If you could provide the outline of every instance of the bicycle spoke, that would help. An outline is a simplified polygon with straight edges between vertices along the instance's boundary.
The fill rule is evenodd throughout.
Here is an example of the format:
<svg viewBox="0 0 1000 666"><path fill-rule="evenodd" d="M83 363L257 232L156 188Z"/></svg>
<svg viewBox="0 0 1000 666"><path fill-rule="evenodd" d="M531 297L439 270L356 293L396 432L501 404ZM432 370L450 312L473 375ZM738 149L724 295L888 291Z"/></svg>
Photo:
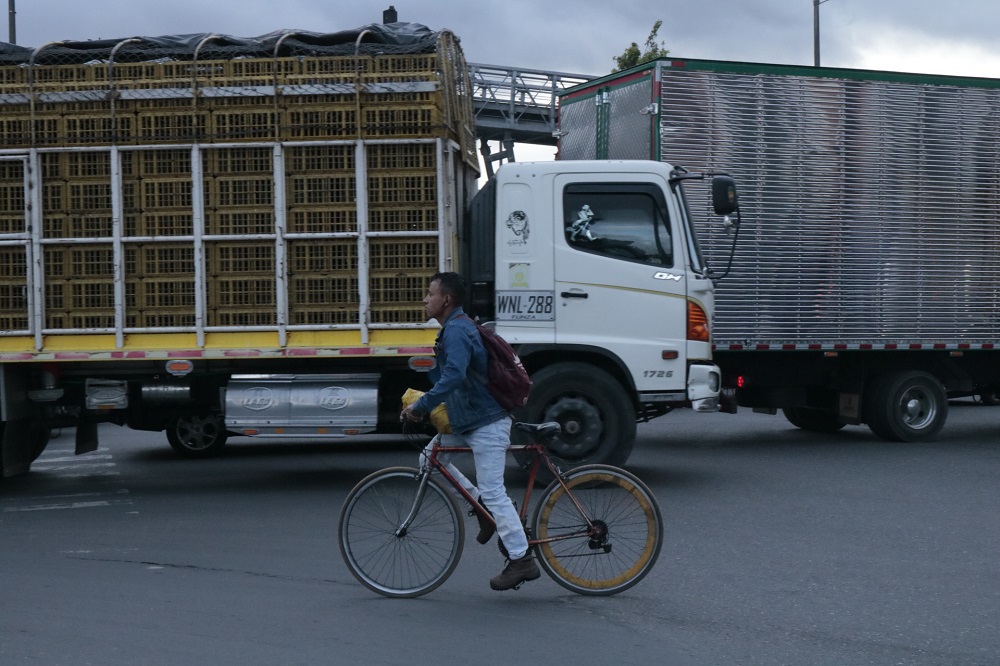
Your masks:
<svg viewBox="0 0 1000 666"><path fill-rule="evenodd" d="M660 514L649 491L636 479L621 470L599 466L588 466L569 473L566 480L570 493L555 483L545 493L536 512L535 527L537 537L542 540L553 539L538 546L540 563L561 584L570 589L587 594L612 594L632 586L647 573L657 558L662 540ZM564 537L580 532L582 526L580 513L572 499L578 502L593 525L592 534L571 538Z"/></svg>
<svg viewBox="0 0 1000 666"><path fill-rule="evenodd" d="M341 549L348 567L358 580L376 592L389 596L417 596L435 589L451 574L461 553L464 530L457 507L438 482L429 482L418 511L402 535L396 535L411 510L417 491L416 470L400 468L376 473L360 483L349 496L341 516Z"/></svg>

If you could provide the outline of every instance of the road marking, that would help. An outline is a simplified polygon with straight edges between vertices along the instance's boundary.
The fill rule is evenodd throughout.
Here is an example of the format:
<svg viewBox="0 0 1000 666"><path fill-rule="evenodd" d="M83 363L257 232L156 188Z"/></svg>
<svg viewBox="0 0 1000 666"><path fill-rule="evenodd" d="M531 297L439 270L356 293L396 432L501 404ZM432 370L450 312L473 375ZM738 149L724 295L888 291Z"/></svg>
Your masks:
<svg viewBox="0 0 1000 666"><path fill-rule="evenodd" d="M90 454L83 454L84 457L74 455L70 456L50 458L45 458L44 454L34 463L33 467L44 465L51 463L59 463L74 462L84 460L92 461L97 460L111 460L112 458L111 454L101 455Z"/></svg>
<svg viewBox="0 0 1000 666"><path fill-rule="evenodd" d="M2 510L6 513L17 512L57 510L106 507L117 505L130 505L132 500L118 500L114 501L102 500L97 501L83 502L76 502L57 504L40 505L13 507L6 507Z"/></svg>
<svg viewBox="0 0 1000 666"><path fill-rule="evenodd" d="M66 489L80 491L55 494L41 494L30 496L0 498L3 513L11 513L101 508L132 505L128 489L121 487L120 475L109 449L102 447L93 452L76 457L74 444L66 442L56 448L47 448L32 465L32 472L42 472L49 476L45 486L51 491L51 484L65 482Z"/></svg>

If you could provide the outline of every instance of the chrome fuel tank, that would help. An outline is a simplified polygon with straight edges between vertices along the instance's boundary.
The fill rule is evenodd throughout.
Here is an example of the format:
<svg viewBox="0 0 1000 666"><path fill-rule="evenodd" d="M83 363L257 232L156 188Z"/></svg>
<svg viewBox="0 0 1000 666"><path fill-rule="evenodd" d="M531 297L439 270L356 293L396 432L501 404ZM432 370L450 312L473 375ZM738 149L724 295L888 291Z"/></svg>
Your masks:
<svg viewBox="0 0 1000 666"><path fill-rule="evenodd" d="M295 437L334 437L362 434L374 431L377 424L378 374L331 375L234 375L226 387L225 402L225 423L228 430L243 435Z"/></svg>

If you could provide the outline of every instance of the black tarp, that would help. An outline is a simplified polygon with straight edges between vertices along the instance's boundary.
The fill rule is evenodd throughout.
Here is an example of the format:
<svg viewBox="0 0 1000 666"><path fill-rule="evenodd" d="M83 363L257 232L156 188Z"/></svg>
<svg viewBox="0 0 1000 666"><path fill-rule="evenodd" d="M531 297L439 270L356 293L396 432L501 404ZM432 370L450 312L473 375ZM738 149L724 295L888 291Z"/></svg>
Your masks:
<svg viewBox="0 0 1000 666"><path fill-rule="evenodd" d="M330 55L352 55L356 51L367 55L381 53L405 54L435 52L439 34L420 23L371 24L354 29L330 33L294 30L279 30L257 37L239 37L206 33L131 38L140 41L124 45L115 55L115 62L137 62L157 60L192 60L198 45L205 41L197 55L199 60L251 57ZM113 48L128 38L81 41L63 41L44 47L35 60L35 64L80 64L108 59ZM28 64L35 49L0 42L0 64ZM280 51L275 55L275 47L281 41Z"/></svg>

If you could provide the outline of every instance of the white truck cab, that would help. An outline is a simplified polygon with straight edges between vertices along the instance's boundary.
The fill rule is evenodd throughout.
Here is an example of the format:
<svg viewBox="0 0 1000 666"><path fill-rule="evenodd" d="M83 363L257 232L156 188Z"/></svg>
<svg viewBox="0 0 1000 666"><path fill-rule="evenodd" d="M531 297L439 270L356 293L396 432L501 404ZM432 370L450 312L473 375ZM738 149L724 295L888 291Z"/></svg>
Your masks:
<svg viewBox="0 0 1000 666"><path fill-rule="evenodd" d="M719 410L720 371L711 361L710 328L714 305L712 281L702 261L681 189L683 180L693 175L653 161L559 161L505 164L474 201L467 231L473 253L467 265L473 285L473 310L482 317L495 320L497 332L515 346L536 382L524 418L560 421L564 429L562 455L578 461L597 460L623 463L635 435L635 422L686 405L702 412ZM727 177L719 176L718 189L731 188L735 207L735 188Z"/></svg>

